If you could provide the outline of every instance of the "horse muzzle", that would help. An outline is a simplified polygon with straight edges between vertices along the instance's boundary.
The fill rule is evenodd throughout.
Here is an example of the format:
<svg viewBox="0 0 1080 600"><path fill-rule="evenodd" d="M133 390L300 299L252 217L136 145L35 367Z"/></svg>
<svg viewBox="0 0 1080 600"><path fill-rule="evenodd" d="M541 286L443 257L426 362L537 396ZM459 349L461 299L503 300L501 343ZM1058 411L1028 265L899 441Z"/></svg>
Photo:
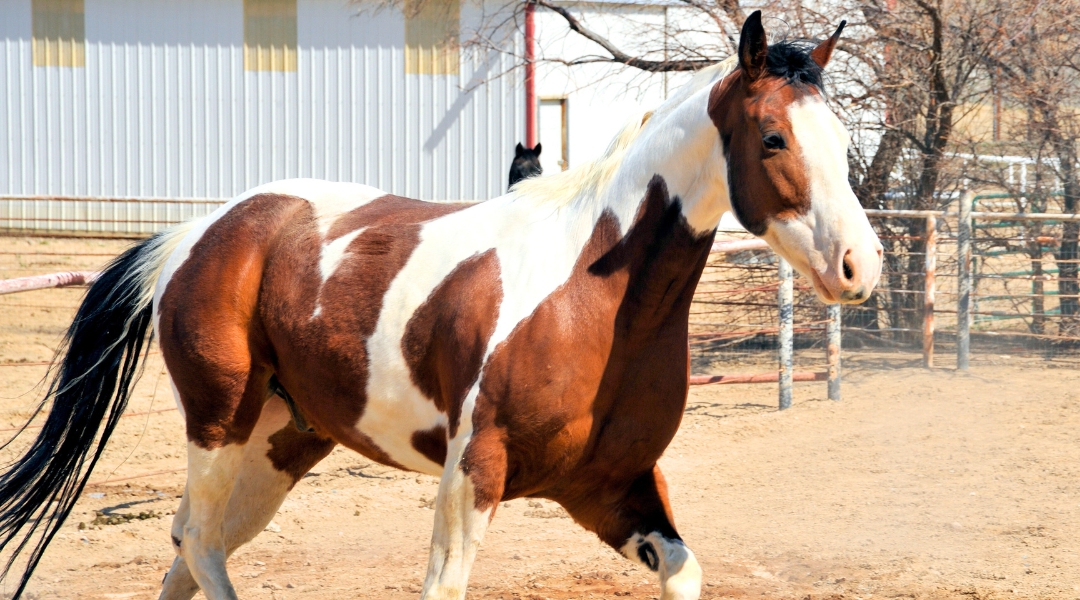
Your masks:
<svg viewBox="0 0 1080 600"><path fill-rule="evenodd" d="M858 304L867 301L879 281L883 260L883 249L875 238L872 243L863 244L859 247L848 247L837 253L837 257L827 263L826 268L822 270L814 269L812 273L812 279L816 293L827 303Z"/></svg>

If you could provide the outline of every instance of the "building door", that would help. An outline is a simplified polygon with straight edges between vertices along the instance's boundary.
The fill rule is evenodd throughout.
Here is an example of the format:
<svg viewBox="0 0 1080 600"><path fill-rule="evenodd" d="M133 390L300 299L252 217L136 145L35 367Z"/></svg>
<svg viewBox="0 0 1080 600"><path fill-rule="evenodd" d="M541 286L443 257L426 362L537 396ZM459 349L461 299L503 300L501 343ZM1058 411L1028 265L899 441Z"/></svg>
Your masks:
<svg viewBox="0 0 1080 600"><path fill-rule="evenodd" d="M542 98L540 102L538 119L539 141L543 146L540 158L545 173L551 174L566 170L569 166L568 157L568 139L567 98Z"/></svg>

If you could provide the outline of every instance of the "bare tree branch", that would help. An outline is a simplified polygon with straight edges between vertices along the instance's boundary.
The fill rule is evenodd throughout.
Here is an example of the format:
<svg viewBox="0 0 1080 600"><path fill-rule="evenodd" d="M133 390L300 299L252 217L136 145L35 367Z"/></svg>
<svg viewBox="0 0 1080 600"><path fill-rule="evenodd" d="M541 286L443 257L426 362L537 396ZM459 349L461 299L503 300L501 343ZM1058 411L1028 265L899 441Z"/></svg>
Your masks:
<svg viewBox="0 0 1080 600"><path fill-rule="evenodd" d="M715 64L717 60L701 59L688 60L684 59L655 61L632 56L622 51L607 39L587 27L566 9L546 0L533 0L537 5L548 9L560 15L567 23L570 29L601 47L611 55L610 62L616 62L648 72L666 72L695 71ZM584 62L596 62L593 58L582 62L576 60L560 61L564 64L571 65L584 64Z"/></svg>

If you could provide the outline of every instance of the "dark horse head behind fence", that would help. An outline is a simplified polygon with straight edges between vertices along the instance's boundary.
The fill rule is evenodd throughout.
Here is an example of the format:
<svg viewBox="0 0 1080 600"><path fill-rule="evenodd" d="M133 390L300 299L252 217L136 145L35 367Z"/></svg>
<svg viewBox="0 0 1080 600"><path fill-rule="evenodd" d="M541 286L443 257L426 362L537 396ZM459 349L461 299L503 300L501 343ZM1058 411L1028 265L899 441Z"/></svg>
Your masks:
<svg viewBox="0 0 1080 600"><path fill-rule="evenodd" d="M537 142L536 146L530 149L518 143L515 150L515 156L510 167L508 187L512 187L521 180L541 174L543 170L541 166L539 158L542 148L541 144Z"/></svg>

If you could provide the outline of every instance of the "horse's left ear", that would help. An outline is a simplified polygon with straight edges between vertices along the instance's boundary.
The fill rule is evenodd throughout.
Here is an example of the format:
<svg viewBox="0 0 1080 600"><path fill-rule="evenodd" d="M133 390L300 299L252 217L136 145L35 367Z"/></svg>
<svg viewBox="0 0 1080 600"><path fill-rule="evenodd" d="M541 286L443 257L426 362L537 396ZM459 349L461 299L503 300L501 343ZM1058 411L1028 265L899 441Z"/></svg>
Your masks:
<svg viewBox="0 0 1080 600"><path fill-rule="evenodd" d="M834 50L837 42L846 24L846 20L842 20L833 35L818 45L811 53L811 57L820 67L824 68L829 61Z"/></svg>
<svg viewBox="0 0 1080 600"><path fill-rule="evenodd" d="M750 80L756 80L765 70L768 48L766 35L761 22L761 10L756 10L748 17L742 26L738 50L739 65Z"/></svg>
<svg viewBox="0 0 1080 600"><path fill-rule="evenodd" d="M540 155L542 150L542 146L539 142L534 146L533 150L536 156Z"/></svg>
<svg viewBox="0 0 1080 600"><path fill-rule="evenodd" d="M523 145L519 142L516 146L515 151L515 158L519 157L523 154L524 150L524 149Z"/></svg>

